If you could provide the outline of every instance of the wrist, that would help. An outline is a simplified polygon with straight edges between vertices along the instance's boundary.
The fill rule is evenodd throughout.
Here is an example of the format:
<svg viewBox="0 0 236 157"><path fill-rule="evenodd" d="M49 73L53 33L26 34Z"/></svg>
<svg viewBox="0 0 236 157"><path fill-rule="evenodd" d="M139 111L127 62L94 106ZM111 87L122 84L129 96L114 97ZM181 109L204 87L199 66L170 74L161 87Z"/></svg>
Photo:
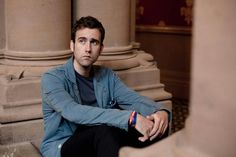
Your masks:
<svg viewBox="0 0 236 157"><path fill-rule="evenodd" d="M169 110L165 109L162 109L156 112L163 111L167 114L168 121L169 123L172 118L172 114Z"/></svg>
<svg viewBox="0 0 236 157"><path fill-rule="evenodd" d="M137 112L135 111L133 111L130 116L129 119L129 124L131 127L135 127L137 119Z"/></svg>

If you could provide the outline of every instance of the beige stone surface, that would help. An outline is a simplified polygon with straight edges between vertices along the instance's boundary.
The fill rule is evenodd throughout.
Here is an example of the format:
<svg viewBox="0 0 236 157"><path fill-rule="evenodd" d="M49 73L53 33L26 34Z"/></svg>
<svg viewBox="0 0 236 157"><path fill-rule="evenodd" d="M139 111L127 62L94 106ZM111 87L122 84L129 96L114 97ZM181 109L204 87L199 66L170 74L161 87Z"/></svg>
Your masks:
<svg viewBox="0 0 236 157"><path fill-rule="evenodd" d="M30 143L21 143L16 145L11 145L1 146L0 144L0 156L3 157L41 157L41 156L37 149Z"/></svg>
<svg viewBox="0 0 236 157"><path fill-rule="evenodd" d="M45 50L52 51L68 50L68 42L70 39L69 33L70 35L70 1L62 0L38 1L30 0L26 1L22 0L5 0L6 6L6 14L8 45L8 50L13 51L22 52L19 54L21 57L27 52L34 52L35 54L42 55ZM25 54L29 57L30 55Z"/></svg>
<svg viewBox="0 0 236 157"><path fill-rule="evenodd" d="M75 6L75 18L77 19L80 17L89 15L97 17L103 24L106 29L106 37L105 42L104 44L108 47L114 47L125 46L130 45L130 23L131 23L130 19L131 13L130 15L131 4L130 0L102 0L98 1L90 0L77 0L79 1L75 1L74 8Z"/></svg>
<svg viewBox="0 0 236 157"><path fill-rule="evenodd" d="M6 65L16 65L39 66L44 66L51 65L49 60L63 60L67 59L71 54L69 50L70 33L71 23L71 2L66 0L38 1L30 0L26 1L22 0L5 0L0 2L5 5L1 5L3 12L0 17L1 22L3 22L5 27L1 27L0 32L1 38L6 39L5 43L0 42L0 48L3 47L2 51L3 55L3 59L0 60L0 63ZM5 45L1 46L2 43ZM59 63L62 64L62 61Z"/></svg>
<svg viewBox="0 0 236 157"><path fill-rule="evenodd" d="M0 124L0 146L3 145L10 145L14 144L29 141L27 142L38 143L38 141L41 141L44 131L43 128L43 120L41 119L37 119L39 120L29 120L20 122L10 123L4 123Z"/></svg>
<svg viewBox="0 0 236 157"><path fill-rule="evenodd" d="M0 107L0 123L6 123L19 121L24 120L41 118L42 116L41 109L42 111L41 105L40 84L40 78L28 79L13 79L9 76L5 75L3 76L4 75L0 76L0 100L1 98Z"/></svg>
<svg viewBox="0 0 236 157"><path fill-rule="evenodd" d="M4 14L5 16L4 1L0 1L0 26L1 24L0 31L0 59L2 54L1 50L2 52L2 49L6 48L5 47L5 40L6 42L5 35L5 18Z"/></svg>

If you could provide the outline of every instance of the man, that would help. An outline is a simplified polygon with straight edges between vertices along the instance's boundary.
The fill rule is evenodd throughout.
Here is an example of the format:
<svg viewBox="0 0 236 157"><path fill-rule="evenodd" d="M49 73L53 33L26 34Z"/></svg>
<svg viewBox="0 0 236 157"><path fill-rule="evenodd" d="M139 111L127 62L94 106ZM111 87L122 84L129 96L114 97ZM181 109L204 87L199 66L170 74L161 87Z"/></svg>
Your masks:
<svg viewBox="0 0 236 157"><path fill-rule="evenodd" d="M170 113L168 110L158 103L156 103L140 95L127 87L111 69L93 65L96 61L102 51L105 31L101 23L94 17L89 16L80 18L75 24L72 31L72 39L70 43L70 47L73 53L73 57L64 65L50 70L43 75L42 80L42 100L44 120L45 134L41 146L41 151L44 157L74 157L78 156L87 157L118 157L118 152L120 147L125 145L136 146L140 146L161 136L166 132L168 125L168 117Z"/></svg>

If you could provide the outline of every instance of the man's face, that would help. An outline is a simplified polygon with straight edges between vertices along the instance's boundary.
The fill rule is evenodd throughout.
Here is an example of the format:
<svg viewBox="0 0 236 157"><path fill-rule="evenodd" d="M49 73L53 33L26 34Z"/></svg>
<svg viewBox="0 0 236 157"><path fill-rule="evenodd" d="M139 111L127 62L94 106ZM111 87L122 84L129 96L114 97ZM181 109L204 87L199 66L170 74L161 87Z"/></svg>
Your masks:
<svg viewBox="0 0 236 157"><path fill-rule="evenodd" d="M103 47L101 43L101 34L99 30L98 29L82 28L76 32L75 41L75 43L74 44L72 40L70 45L71 49L74 53L75 60L74 61L74 66L76 70L90 68L93 63L97 60L99 56L101 51L102 51Z"/></svg>

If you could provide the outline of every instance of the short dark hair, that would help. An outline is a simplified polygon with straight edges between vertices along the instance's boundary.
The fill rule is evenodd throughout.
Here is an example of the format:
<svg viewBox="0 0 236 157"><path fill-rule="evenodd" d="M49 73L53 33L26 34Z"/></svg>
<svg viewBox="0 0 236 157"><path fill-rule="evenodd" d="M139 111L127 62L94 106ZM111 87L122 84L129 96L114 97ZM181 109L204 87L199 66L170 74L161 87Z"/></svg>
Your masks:
<svg viewBox="0 0 236 157"><path fill-rule="evenodd" d="M71 41L72 39L74 43L75 41L75 39L77 30L84 28L97 29L100 31L101 35L101 44L103 44L103 41L105 37L105 30L101 22L99 21L95 18L91 16L85 16L87 17L82 17L74 23L73 27L72 28L71 37Z"/></svg>

